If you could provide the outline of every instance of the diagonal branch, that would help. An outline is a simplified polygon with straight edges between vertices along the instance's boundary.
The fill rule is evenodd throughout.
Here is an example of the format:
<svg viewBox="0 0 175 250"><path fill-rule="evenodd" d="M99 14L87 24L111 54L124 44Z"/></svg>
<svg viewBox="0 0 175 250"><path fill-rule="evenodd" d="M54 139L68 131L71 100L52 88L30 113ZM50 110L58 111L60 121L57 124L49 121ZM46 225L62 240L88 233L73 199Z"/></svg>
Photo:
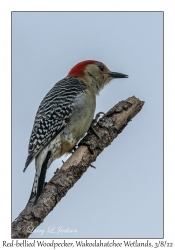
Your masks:
<svg viewBox="0 0 175 250"><path fill-rule="evenodd" d="M83 174L87 169L91 163L95 161L98 155L102 152L104 148L110 145L111 143L117 136L126 127L128 123L142 108L144 102L140 100L133 96L124 101L120 102L107 112L99 121L95 127L95 131L96 130L101 139L97 138L97 136L93 134L88 134L80 141L78 149L74 152L71 156L63 165L60 169L57 169L52 178L46 185L36 205L33 207L33 199L28 203L23 211L19 215L12 224L12 238L28 238L34 229L43 222L44 218L49 214L61 199L61 198L65 196L69 189L80 179Z"/></svg>

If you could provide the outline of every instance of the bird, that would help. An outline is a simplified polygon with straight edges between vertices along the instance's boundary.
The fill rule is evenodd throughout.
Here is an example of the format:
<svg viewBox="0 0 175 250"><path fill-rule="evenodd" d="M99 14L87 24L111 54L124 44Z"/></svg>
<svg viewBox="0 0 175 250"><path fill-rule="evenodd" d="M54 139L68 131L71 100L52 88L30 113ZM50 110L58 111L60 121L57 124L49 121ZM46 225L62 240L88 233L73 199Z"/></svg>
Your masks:
<svg viewBox="0 0 175 250"><path fill-rule="evenodd" d="M94 60L86 60L76 64L69 72L66 77L56 83L43 99L40 104L36 114L28 146L28 155L23 172L24 172L30 163L35 159L35 167L36 171L29 201L35 196L33 204L36 204L42 192L45 180L47 168L49 168L54 160L59 158L66 153L70 153L77 143L85 134L89 129L92 123L96 106L96 97L103 88L112 80L116 78L128 78L128 75L110 71L104 63Z"/></svg>

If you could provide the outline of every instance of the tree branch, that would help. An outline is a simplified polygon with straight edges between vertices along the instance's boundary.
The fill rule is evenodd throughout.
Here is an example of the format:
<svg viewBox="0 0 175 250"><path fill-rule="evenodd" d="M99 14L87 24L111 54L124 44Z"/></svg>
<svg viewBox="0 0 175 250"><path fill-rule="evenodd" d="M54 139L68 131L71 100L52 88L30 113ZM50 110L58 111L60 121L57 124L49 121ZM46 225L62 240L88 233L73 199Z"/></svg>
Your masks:
<svg viewBox="0 0 175 250"><path fill-rule="evenodd" d="M12 238L28 238L34 229L43 222L44 218L51 212L56 205L66 194L71 187L80 179L83 174L87 169L91 163L95 161L98 155L102 152L104 148L110 145L111 143L117 136L126 127L128 123L142 108L144 102L140 100L133 96L124 101L120 102L107 112L99 121L95 127L95 131L96 130L101 139L97 138L97 136L93 134L88 134L80 141L78 149L74 152L68 160L64 163L60 169L57 169L52 178L45 186L41 195L36 205L33 207L33 199L27 204L25 208L13 222L12 225Z"/></svg>

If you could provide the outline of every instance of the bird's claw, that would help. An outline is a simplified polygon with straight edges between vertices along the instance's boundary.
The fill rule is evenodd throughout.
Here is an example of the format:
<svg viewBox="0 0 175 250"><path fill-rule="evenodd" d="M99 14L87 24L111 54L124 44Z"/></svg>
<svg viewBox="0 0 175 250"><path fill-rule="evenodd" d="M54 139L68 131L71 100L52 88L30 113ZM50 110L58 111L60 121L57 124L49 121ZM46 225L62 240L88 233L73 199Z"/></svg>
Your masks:
<svg viewBox="0 0 175 250"><path fill-rule="evenodd" d="M93 132L97 137L98 139L102 140L100 136L98 134L94 127L91 125L90 127Z"/></svg>
<svg viewBox="0 0 175 250"><path fill-rule="evenodd" d="M93 125L97 124L98 120L99 119L101 114L105 115L105 113L104 112L100 112L98 113L97 113L91 124L91 126L95 126Z"/></svg>
<svg viewBox="0 0 175 250"><path fill-rule="evenodd" d="M97 113L91 124L90 128L97 137L98 139L102 140L102 139L98 134L94 127L95 123L96 125L101 114L105 114L104 115L106 114L104 112L100 112L98 113Z"/></svg>

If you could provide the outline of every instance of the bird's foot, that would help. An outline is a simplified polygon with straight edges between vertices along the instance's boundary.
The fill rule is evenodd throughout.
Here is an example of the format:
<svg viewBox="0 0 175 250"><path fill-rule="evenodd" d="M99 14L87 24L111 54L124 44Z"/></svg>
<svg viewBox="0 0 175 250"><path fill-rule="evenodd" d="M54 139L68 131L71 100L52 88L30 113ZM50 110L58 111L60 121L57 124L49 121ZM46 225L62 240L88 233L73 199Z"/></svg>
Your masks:
<svg viewBox="0 0 175 250"><path fill-rule="evenodd" d="M96 125L98 121L98 119L99 119L101 114L105 114L104 115L106 114L104 112L101 112L97 113L91 124L90 128L97 137L98 139L102 140L102 139L98 134L94 127L94 125ZM88 132L89 134L89 131Z"/></svg>
<svg viewBox="0 0 175 250"><path fill-rule="evenodd" d="M97 113L91 124L91 126L92 126L96 125L99 119L101 114L105 115L105 113L104 112L100 112L98 113Z"/></svg>

